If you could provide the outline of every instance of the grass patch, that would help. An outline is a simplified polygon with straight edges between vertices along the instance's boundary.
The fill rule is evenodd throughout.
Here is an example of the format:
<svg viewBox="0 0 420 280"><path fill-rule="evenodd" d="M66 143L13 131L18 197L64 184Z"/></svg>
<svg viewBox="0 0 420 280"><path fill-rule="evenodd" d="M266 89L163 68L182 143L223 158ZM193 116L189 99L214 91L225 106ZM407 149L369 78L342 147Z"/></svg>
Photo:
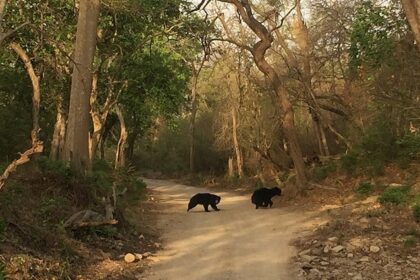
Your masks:
<svg viewBox="0 0 420 280"><path fill-rule="evenodd" d="M404 241L404 247L408 248L412 248L416 246L417 242L417 238L413 237L414 236L411 236L407 237Z"/></svg>
<svg viewBox="0 0 420 280"><path fill-rule="evenodd" d="M355 193L360 196L366 196L372 193L375 189L375 185L369 182L363 182L359 184L354 190Z"/></svg>
<svg viewBox="0 0 420 280"><path fill-rule="evenodd" d="M412 208L412 212L413 216L416 221L416 222L420 222L420 204L415 204Z"/></svg>
<svg viewBox="0 0 420 280"><path fill-rule="evenodd" d="M379 198L379 202L382 204L392 204L399 205L405 203L409 200L409 194L410 188L407 186L400 186L402 187L397 187L387 188L382 194Z"/></svg>
<svg viewBox="0 0 420 280"><path fill-rule="evenodd" d="M386 214L386 211L383 209L372 209L367 211L366 216L371 217L380 217Z"/></svg>

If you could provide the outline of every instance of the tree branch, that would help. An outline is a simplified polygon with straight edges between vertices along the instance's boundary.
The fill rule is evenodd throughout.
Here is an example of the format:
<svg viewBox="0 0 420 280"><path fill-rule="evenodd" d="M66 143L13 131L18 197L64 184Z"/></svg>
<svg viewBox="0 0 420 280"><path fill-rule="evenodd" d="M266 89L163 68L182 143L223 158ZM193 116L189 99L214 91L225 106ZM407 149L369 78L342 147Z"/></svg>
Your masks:
<svg viewBox="0 0 420 280"><path fill-rule="evenodd" d="M39 80L36 75L30 60L25 51L16 43L11 43L10 46L17 54L21 59L23 61L28 74L31 80L33 88L32 105L32 110L33 128L31 132L32 147L20 155L19 159L15 160L10 164L8 166L0 177L0 190L2 189L10 175L16 170L18 166L30 161L30 156L37 153L41 153L43 150L43 142L39 140L38 135L40 129L39 126L39 118L40 96L40 91Z"/></svg>
<svg viewBox="0 0 420 280"><path fill-rule="evenodd" d="M205 9L207 5L208 5L211 0L201 0L201 1L196 7L191 10L187 11L187 13L190 13L195 12L201 9Z"/></svg>
<svg viewBox="0 0 420 280"><path fill-rule="evenodd" d="M9 31L5 33L2 33L1 30L2 30L0 27L0 46L4 40L11 36L19 30L29 24L29 22L24 22L26 23L23 23L14 29Z"/></svg>

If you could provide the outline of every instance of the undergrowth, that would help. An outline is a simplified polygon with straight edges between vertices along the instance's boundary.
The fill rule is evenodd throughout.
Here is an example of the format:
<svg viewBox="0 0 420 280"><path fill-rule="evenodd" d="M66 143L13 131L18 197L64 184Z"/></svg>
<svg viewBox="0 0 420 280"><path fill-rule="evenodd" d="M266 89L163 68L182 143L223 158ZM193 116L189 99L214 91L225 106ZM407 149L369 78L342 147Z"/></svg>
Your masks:
<svg viewBox="0 0 420 280"><path fill-rule="evenodd" d="M121 230L130 229L129 225L123 228L116 226L105 226L90 228L85 231L81 230L77 235L71 230L65 230L62 225L71 216L79 211L89 209L104 215L105 210L104 203L104 197L112 197L114 188L117 199L117 220L121 217L124 222L123 214L125 208L135 204L145 195L145 183L135 177L133 168L126 168L115 171L107 162L98 160L93 163L93 169L90 175L84 177L76 176L63 162L51 161L45 157L40 156L35 160L21 167L7 183L3 189L0 198L0 240L7 235L7 242L14 246L22 246L51 257L53 259L64 257L66 261L59 264L67 267L71 263L76 262L80 257L77 250L68 245L72 237L76 237L80 240L86 241L97 237L112 238ZM71 278L70 269L66 268L64 274ZM5 277L0 265L0 280ZM55 275L59 272L51 272L51 276Z"/></svg>
<svg viewBox="0 0 420 280"><path fill-rule="evenodd" d="M397 205L405 203L409 201L409 194L410 188L407 186L403 186L399 187L390 187L385 190L379 197L378 201L382 204L393 204Z"/></svg>
<svg viewBox="0 0 420 280"><path fill-rule="evenodd" d="M367 132L349 153L340 158L341 168L350 175L365 174L379 176L384 174L384 167L391 162L396 162L400 168L404 169L408 167L411 161L417 159L420 155L420 135L408 134L401 136L397 136L393 130L391 125L385 121L380 120L373 123Z"/></svg>

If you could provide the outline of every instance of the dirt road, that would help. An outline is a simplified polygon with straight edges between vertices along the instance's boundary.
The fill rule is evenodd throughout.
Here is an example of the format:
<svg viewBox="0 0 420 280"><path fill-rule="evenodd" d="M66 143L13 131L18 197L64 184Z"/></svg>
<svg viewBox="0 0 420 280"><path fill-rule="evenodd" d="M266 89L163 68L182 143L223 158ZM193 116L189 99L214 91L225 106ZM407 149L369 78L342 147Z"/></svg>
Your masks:
<svg viewBox="0 0 420 280"><path fill-rule="evenodd" d="M171 182L156 180L145 180L149 188L155 190L162 210L158 219L158 228L163 234L163 250L157 253L154 264L142 279L153 280L194 280L198 279L215 280L291 280L295 279L291 271L289 262L294 253L294 249L289 243L301 226L308 221L305 215L283 208L262 209L256 210L250 201L250 197L226 192L214 192L222 197L219 207L222 211L206 213L201 205L187 213L187 203L192 195L199 192L208 192L208 190L176 184ZM274 207L280 204L279 200L273 199Z"/></svg>

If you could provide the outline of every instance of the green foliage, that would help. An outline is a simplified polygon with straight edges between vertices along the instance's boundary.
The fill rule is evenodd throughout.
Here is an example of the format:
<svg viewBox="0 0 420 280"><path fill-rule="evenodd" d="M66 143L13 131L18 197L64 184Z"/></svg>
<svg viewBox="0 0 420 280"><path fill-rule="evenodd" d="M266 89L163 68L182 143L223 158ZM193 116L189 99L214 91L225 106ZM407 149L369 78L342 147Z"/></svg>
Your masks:
<svg viewBox="0 0 420 280"><path fill-rule="evenodd" d="M321 166L315 166L312 171L311 173L314 180L318 182L323 180L328 177L328 175L336 171L337 167L335 163L333 162L329 162Z"/></svg>
<svg viewBox="0 0 420 280"><path fill-rule="evenodd" d="M397 205L402 204L408 201L409 199L409 194L410 188L407 186L403 186L399 187L390 187L385 190L380 196L378 199L381 204L393 204Z"/></svg>
<svg viewBox="0 0 420 280"><path fill-rule="evenodd" d="M357 195L362 196L366 196L370 194L374 191L375 187L376 186L369 182L363 182L359 184L357 188L354 189L354 191Z"/></svg>
<svg viewBox="0 0 420 280"><path fill-rule="evenodd" d="M418 222L420 222L420 195L418 195L414 197L413 201L412 208L411 208L414 219ZM420 233L418 233L418 237L420 238Z"/></svg>
<svg viewBox="0 0 420 280"><path fill-rule="evenodd" d="M349 174L351 175L354 174L357 169L358 165L358 157L356 153L352 151L352 152L349 153L342 156L340 160L341 166L341 168Z"/></svg>
<svg viewBox="0 0 420 280"><path fill-rule="evenodd" d="M2 219L0 217L0 235L4 234L4 233L6 229L6 222Z"/></svg>
<svg viewBox="0 0 420 280"><path fill-rule="evenodd" d="M44 173L54 174L60 176L64 178L70 178L73 174L71 170L64 162L60 161L53 161L48 159L48 157L44 156L40 156L36 158L36 162L41 171Z"/></svg>
<svg viewBox="0 0 420 280"><path fill-rule="evenodd" d="M397 139L396 143L397 155L397 163L398 161L400 167L403 168L407 168L410 162L414 159L418 158L420 155L420 135L410 134L406 135L404 135L401 139Z"/></svg>
<svg viewBox="0 0 420 280"><path fill-rule="evenodd" d="M104 194L111 191L111 188L114 181L114 176L112 168L105 160L97 159L95 159L92 163L92 173L87 176L89 177L87 177L95 186L99 188L98 190Z"/></svg>
<svg viewBox="0 0 420 280"><path fill-rule="evenodd" d="M0 280L4 280L8 279L5 277L7 276L5 270L5 266L1 261L0 264Z"/></svg>
<svg viewBox="0 0 420 280"><path fill-rule="evenodd" d="M395 136L394 130L389 122L384 117L383 119L372 123L366 133L353 150L341 158L341 168L349 174L354 174L359 169L369 174L378 175L383 175L384 168L386 164L395 161L402 167L407 167L410 162L416 158L417 158L420 153L420 136L407 134L399 138Z"/></svg>
<svg viewBox="0 0 420 280"><path fill-rule="evenodd" d="M413 237L414 236L410 236L404 239L404 247L408 248L412 248L416 246L417 242L417 238Z"/></svg>
<svg viewBox="0 0 420 280"><path fill-rule="evenodd" d="M412 210L413 216L417 222L420 222L420 203L415 204L412 208Z"/></svg>
<svg viewBox="0 0 420 280"><path fill-rule="evenodd" d="M393 36L401 32L401 27L404 23L398 16L398 10L393 5L385 6L375 5L373 1L363 1L356 12L356 17L353 22L351 33L351 46L349 51L350 57L350 67L354 69L362 65L366 65L370 67L376 68L384 63L389 62L395 47Z"/></svg>

